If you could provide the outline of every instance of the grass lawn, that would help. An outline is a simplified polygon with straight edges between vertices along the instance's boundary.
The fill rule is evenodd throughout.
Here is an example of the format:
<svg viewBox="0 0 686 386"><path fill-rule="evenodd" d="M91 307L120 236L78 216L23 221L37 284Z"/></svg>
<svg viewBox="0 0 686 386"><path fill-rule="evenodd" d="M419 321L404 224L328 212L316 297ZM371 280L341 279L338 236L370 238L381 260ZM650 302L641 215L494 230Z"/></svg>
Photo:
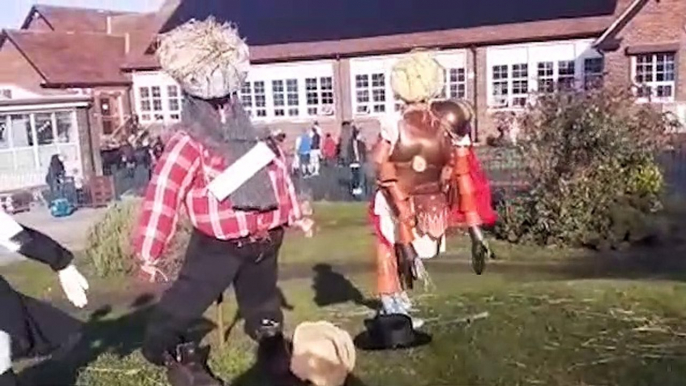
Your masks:
<svg viewBox="0 0 686 386"><path fill-rule="evenodd" d="M426 329L433 337L432 345L407 351L375 353L359 352L355 376L360 379L352 386L563 385L578 386L601 385L683 385L686 378L686 327L682 321L686 313L686 284L677 279L670 280L646 275L594 275L594 279L575 273L525 269L514 271L487 270L481 277L455 265L434 264L430 268L437 289L427 292L419 291L414 294L421 315L428 320ZM362 206L321 205L316 208L320 233L313 240L291 235L284 248L282 268L303 267L300 276L280 282L286 301L284 306L289 328L304 320L326 319L341 325L354 336L361 331L363 319L371 312L364 300L372 297L373 275L363 270L333 271L316 276L309 267L317 263L330 263L336 267L370 260L371 240ZM145 364L138 351L149 309L144 294L155 289L124 278L107 280L91 279L94 289L88 311L77 314L88 321L85 338L80 346L66 356L38 363L19 363L22 378L36 386L142 386L165 385L163 373ZM239 386L264 385L259 375L251 369L254 345L242 334L240 321L231 331L225 347L219 347L213 324L216 310L212 308L194 330L213 346L211 365L215 372ZM2 268L0 272L19 288L33 295L62 299L55 279L46 268L29 263ZM507 246L496 242L502 260L533 260L570 258L574 253ZM233 319L235 307L230 296L223 310L227 327ZM488 316L469 323L463 319L479 314ZM465 239L454 237L452 246L464 245Z"/></svg>

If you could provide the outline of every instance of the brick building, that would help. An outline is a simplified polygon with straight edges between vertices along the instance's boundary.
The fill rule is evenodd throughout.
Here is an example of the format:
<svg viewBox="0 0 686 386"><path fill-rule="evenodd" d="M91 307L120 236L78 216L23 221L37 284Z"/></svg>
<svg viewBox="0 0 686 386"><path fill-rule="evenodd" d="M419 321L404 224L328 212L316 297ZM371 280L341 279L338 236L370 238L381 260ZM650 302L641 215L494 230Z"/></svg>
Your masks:
<svg viewBox="0 0 686 386"><path fill-rule="evenodd" d="M380 121L392 115L397 107L389 82L390 69L399 56L418 46L439 50L437 58L447 71L446 96L468 98L478 109L474 135L480 143L495 132L494 115L521 109L532 92L549 90L557 86L582 87L601 79L608 84L633 86L640 98L685 116L681 102L686 103L686 61L679 57L686 47L686 0L602 0L568 1L521 0L517 2L497 0L474 2L427 0L377 0L372 3L352 0L335 4L312 0L275 1L167 0L157 12L148 14L128 14L36 6L20 31L7 31L0 52L0 60L13 64L0 67L0 87L8 84L34 98L88 98L87 118L78 123L79 141L92 155L81 152L82 169L86 175L99 173L97 148L134 113L146 125L169 125L179 119L182 96L177 84L159 70L154 55L155 36L193 18L203 19L209 15L236 22L252 49L253 68L240 96L257 123L284 130L291 138L317 120L326 131L337 131L343 120L354 120L369 139L376 136ZM36 66L17 37L51 35L36 49L51 59Z"/></svg>

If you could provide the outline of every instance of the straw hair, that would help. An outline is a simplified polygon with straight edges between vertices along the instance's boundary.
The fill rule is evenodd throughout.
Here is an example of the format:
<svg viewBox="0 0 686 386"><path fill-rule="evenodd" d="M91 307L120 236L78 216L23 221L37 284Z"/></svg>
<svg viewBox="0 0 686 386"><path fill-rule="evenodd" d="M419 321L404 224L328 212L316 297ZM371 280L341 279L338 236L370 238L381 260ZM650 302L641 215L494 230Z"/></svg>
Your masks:
<svg viewBox="0 0 686 386"><path fill-rule="evenodd" d="M188 94L205 99L221 98L239 91L247 76L250 66L248 46L240 36L236 27L230 23L219 24L212 16L204 21L192 20L164 34L159 37L159 46L156 53L162 69L179 83Z"/></svg>
<svg viewBox="0 0 686 386"><path fill-rule="evenodd" d="M411 103L424 102L441 95L445 84L445 75L443 67L435 60L431 52L424 50L415 50L405 57L399 60L392 69L391 74L391 86L394 93L402 100L407 103Z"/></svg>
<svg viewBox="0 0 686 386"><path fill-rule="evenodd" d="M347 332L326 321L302 323L296 328L293 338L293 350L290 368L293 374L302 380L311 382L315 386L342 386L354 368L356 359L355 347L351 337Z"/></svg>

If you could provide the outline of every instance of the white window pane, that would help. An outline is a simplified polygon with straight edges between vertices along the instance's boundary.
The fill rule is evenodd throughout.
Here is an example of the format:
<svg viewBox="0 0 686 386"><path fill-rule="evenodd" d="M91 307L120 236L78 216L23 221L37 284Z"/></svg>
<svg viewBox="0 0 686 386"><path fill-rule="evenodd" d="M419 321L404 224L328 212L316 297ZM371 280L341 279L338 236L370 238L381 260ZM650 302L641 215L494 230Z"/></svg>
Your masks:
<svg viewBox="0 0 686 386"><path fill-rule="evenodd" d="M0 150L0 173L6 173L14 171L14 164L13 155L12 151L8 150Z"/></svg>
<svg viewBox="0 0 686 386"><path fill-rule="evenodd" d="M14 147L24 147L33 146L33 139L30 120L30 115L11 115L11 133Z"/></svg>
<svg viewBox="0 0 686 386"><path fill-rule="evenodd" d="M73 116L73 112L63 111L61 112L56 112L55 115L57 127L57 142L62 143L76 143L78 135L76 126L74 125Z"/></svg>
<svg viewBox="0 0 686 386"><path fill-rule="evenodd" d="M56 145L47 145L43 146L38 146L38 156L41 170L47 171L51 159L53 155L59 155L60 151Z"/></svg>
<svg viewBox="0 0 686 386"><path fill-rule="evenodd" d="M34 152L33 148L26 148L20 149L15 151L16 161L16 171L34 171L37 169L36 165Z"/></svg>
<svg viewBox="0 0 686 386"><path fill-rule="evenodd" d="M54 143L54 130L52 120L52 113L35 113L35 124L37 140L39 145L49 145Z"/></svg>
<svg viewBox="0 0 686 386"><path fill-rule="evenodd" d="M0 149L5 149L9 148L10 144L10 133L9 116L0 116Z"/></svg>

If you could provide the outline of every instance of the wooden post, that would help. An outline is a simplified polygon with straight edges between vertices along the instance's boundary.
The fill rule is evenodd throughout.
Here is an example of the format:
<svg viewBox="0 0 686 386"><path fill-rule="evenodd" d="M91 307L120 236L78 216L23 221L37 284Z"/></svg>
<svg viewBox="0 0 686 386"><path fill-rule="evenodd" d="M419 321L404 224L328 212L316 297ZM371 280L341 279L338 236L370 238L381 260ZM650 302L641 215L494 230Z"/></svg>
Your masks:
<svg viewBox="0 0 686 386"><path fill-rule="evenodd" d="M218 334L219 345L220 349L224 347L225 339L224 340L225 329L222 303L223 305L223 292L219 297L216 302L216 311L217 313L216 318Z"/></svg>

